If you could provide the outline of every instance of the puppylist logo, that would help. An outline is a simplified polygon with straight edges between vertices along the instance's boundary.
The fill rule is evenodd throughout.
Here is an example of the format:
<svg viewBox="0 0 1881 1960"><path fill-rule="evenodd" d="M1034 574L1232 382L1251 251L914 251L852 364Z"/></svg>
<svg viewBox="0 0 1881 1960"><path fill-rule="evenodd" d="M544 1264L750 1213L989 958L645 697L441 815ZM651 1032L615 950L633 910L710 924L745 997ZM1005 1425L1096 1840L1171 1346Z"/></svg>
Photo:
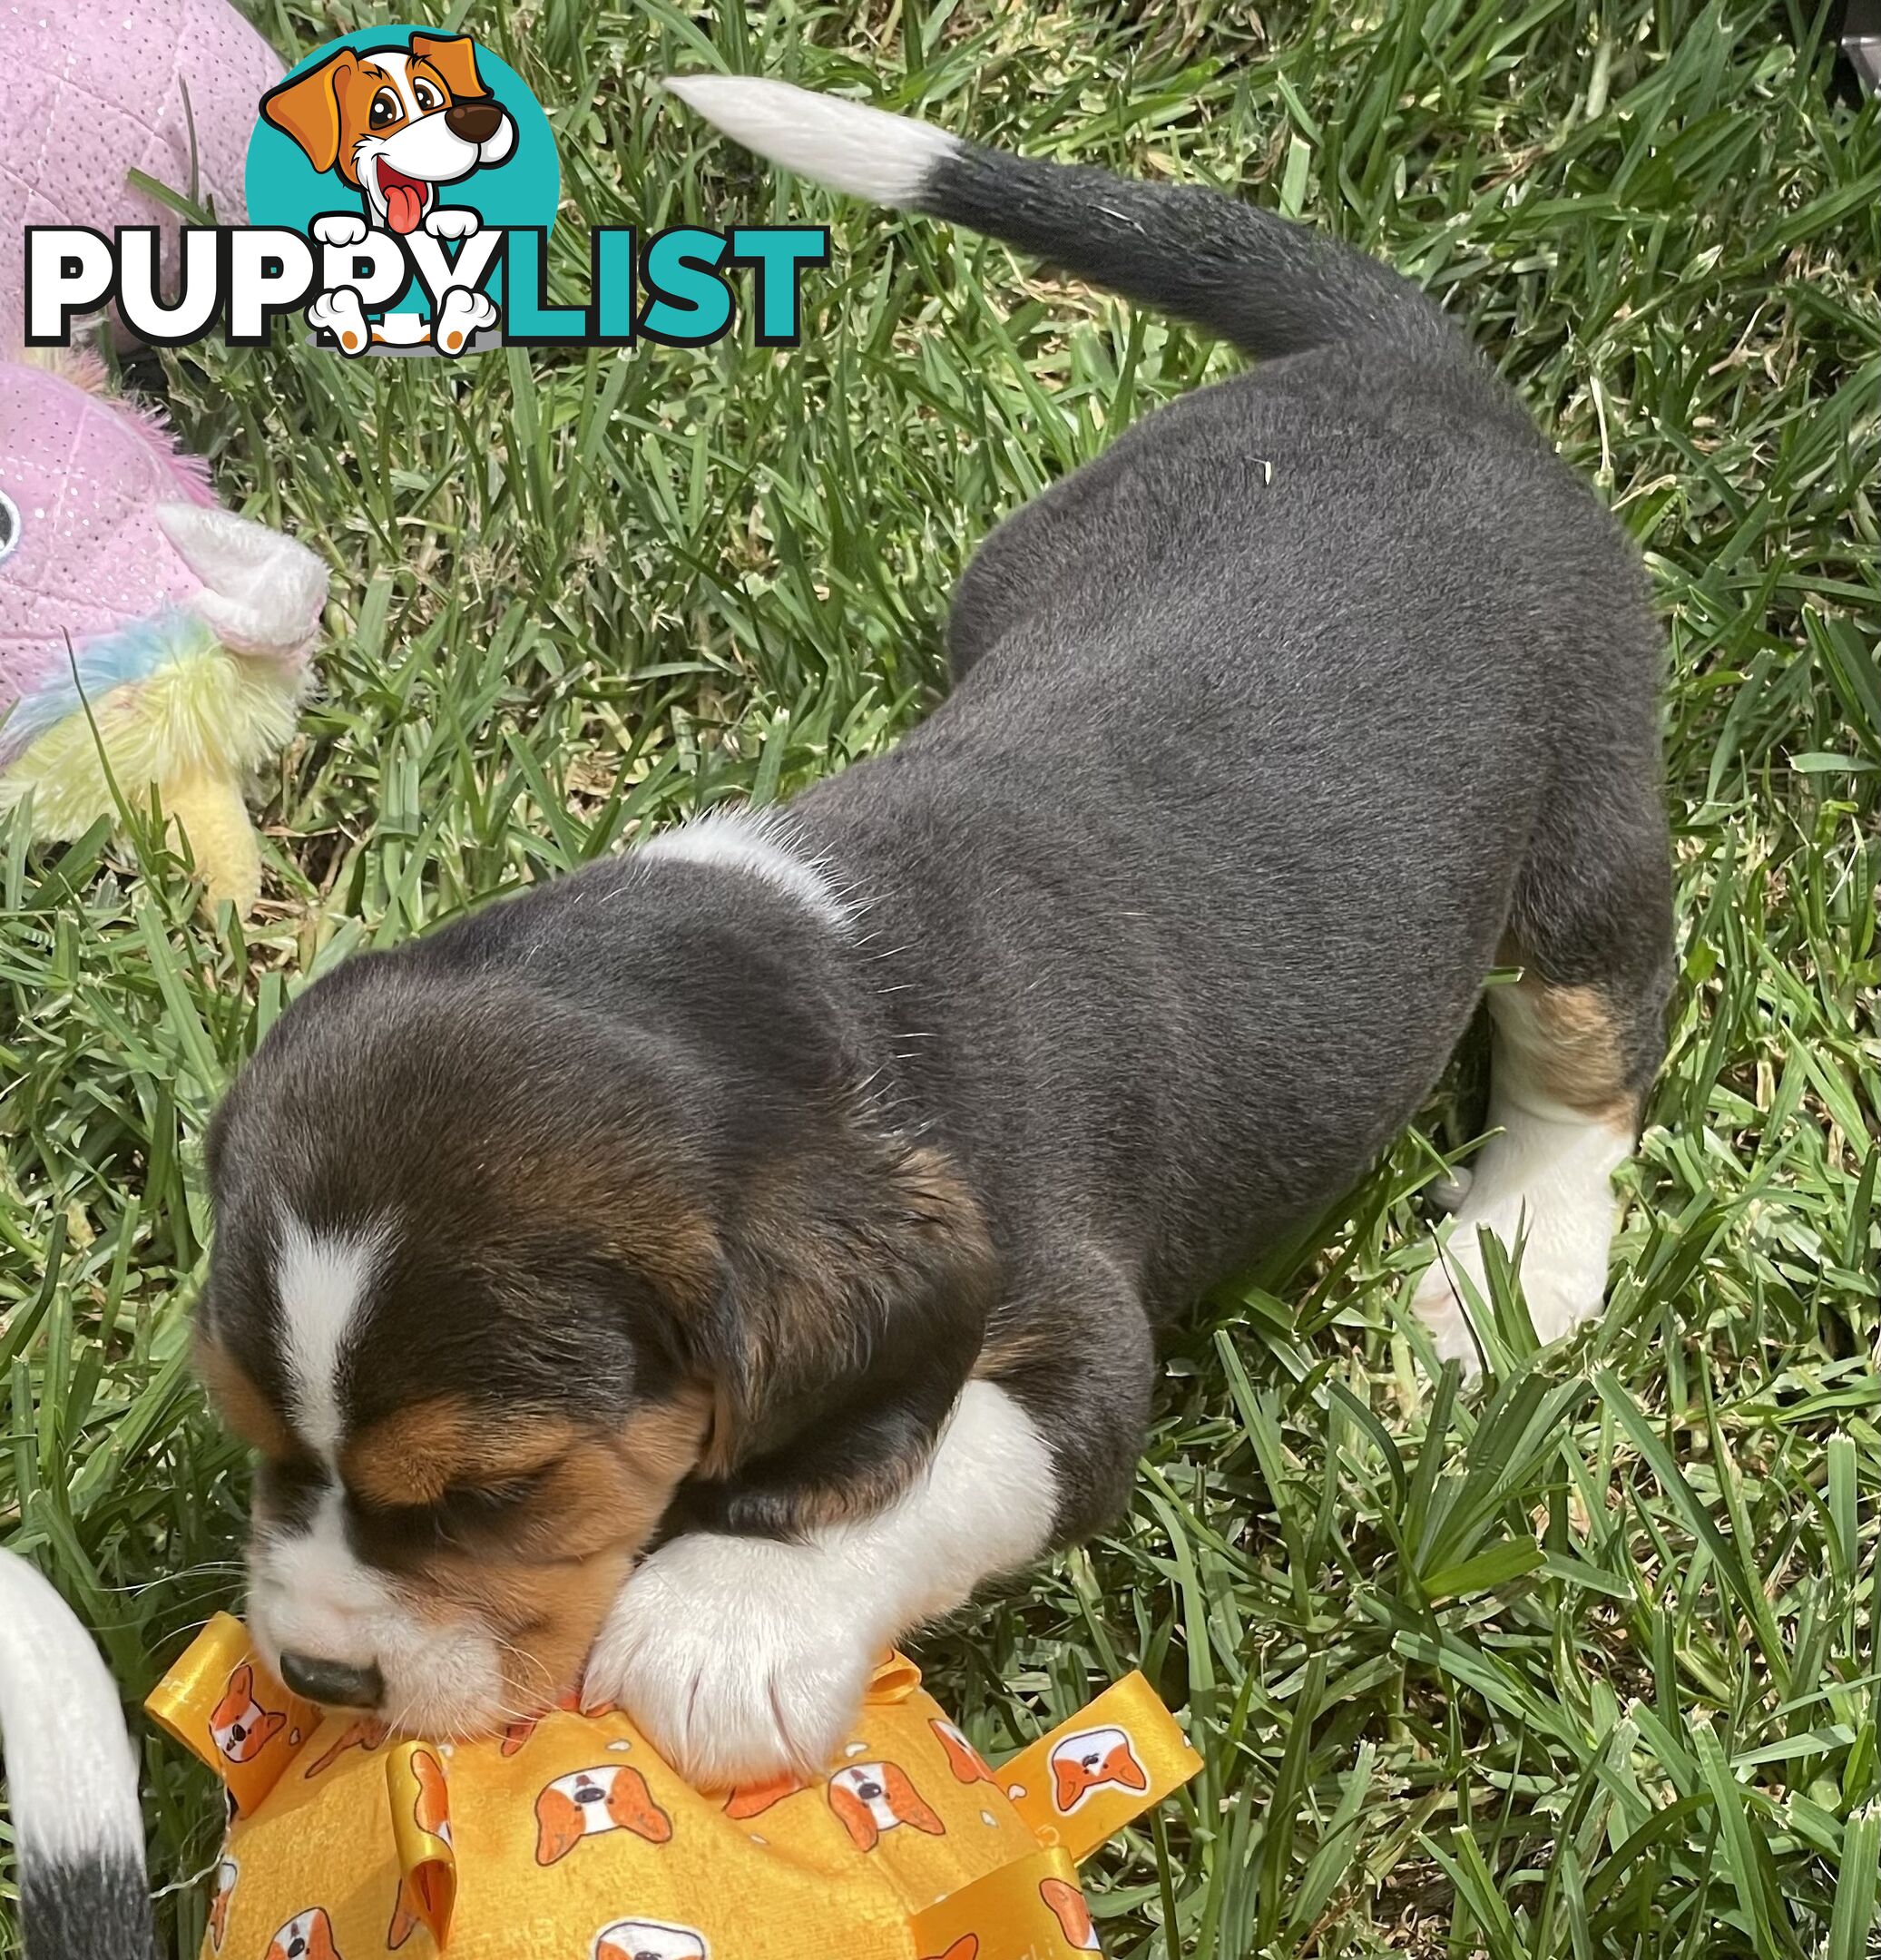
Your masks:
<svg viewBox="0 0 1881 1960"><path fill-rule="evenodd" d="M674 228L642 237L634 227L599 227L589 235L590 298L584 305L549 303L546 246L561 194L554 133L540 105L514 71L468 35L397 25L358 31L317 48L262 98L246 162L247 226L182 226L171 292L165 292L156 226L122 226L111 236L81 226L26 228L27 344L67 346L75 321L113 304L134 332L156 345L189 345L217 330L230 346L265 345L276 320L299 312L318 343L352 359L372 353L458 357L504 343L528 347L710 344L733 329L740 304L733 273L745 273L758 345L791 347L800 341L802 275L829 258L824 227Z"/></svg>

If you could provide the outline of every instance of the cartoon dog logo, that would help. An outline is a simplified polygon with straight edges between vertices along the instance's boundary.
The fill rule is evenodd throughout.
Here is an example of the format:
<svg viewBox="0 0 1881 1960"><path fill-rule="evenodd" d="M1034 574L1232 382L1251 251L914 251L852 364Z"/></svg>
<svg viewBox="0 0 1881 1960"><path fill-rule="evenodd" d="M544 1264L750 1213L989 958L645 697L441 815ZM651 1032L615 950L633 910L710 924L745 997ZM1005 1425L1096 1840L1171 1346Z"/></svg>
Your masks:
<svg viewBox="0 0 1881 1960"><path fill-rule="evenodd" d="M668 1924L640 1920L623 1920L603 1928L594 1938L592 1960L710 1960L709 1944L698 1931Z"/></svg>
<svg viewBox="0 0 1881 1960"><path fill-rule="evenodd" d="M1067 1945L1078 1952L1100 1953L1101 1949L1093 1921L1082 1894L1077 1886L1061 1879L1049 1877L1040 1884L1041 1897L1056 1917Z"/></svg>
<svg viewBox="0 0 1881 1960"><path fill-rule="evenodd" d="M365 218L375 227L400 234L414 233L438 205L438 187L461 181L480 169L499 165L513 153L516 140L515 122L485 86L477 69L475 43L467 36L414 34L408 46L336 49L327 59L277 86L261 99L264 119L293 140L318 172L332 173L361 197Z"/></svg>
<svg viewBox="0 0 1881 1960"><path fill-rule="evenodd" d="M244 1662L230 1675L222 1695L211 1714L211 1728L217 1750L230 1763L244 1764L256 1758L287 1722L285 1712L267 1710L255 1698L253 1667Z"/></svg>
<svg viewBox="0 0 1881 1960"><path fill-rule="evenodd" d="M627 1765L616 1764L567 1773L546 1785L534 1804L538 1828L536 1863L546 1867L567 1857L584 1838L624 1828L650 1843L665 1844L672 1835L671 1820L652 1798L644 1778Z"/></svg>
<svg viewBox="0 0 1881 1960"><path fill-rule="evenodd" d="M877 1762L854 1765L840 1770L829 1779L828 1798L832 1809L859 1850L871 1851L886 1832L905 1825L931 1837L946 1835L942 1820L921 1798L906 1773L896 1765Z"/></svg>
<svg viewBox="0 0 1881 1960"><path fill-rule="evenodd" d="M312 221L312 235L322 246L358 246L371 229L404 236L420 230L437 240L468 239L482 227L478 213L467 205L442 206L438 189L504 162L516 148L515 120L484 83L469 36L414 34L408 47L341 48L263 96L262 118L294 141L318 172L333 174L361 198L362 211L323 213ZM448 357L465 351L478 329L496 324L497 303L485 291L456 287L444 297L434 322L407 311L368 323L358 290L348 286L317 295L307 309L308 323L354 358L374 345L410 348L428 343Z"/></svg>
<svg viewBox="0 0 1881 1960"><path fill-rule="evenodd" d="M218 1864L215 1890L209 1907L207 1927L211 1951L220 1954L226 1936L228 1916L240 1871L238 1861L226 1857Z"/></svg>
<svg viewBox="0 0 1881 1960"><path fill-rule="evenodd" d="M991 1769L959 1728L942 1718L931 1718L929 1723L946 1757L950 1768L956 1780L964 1785L984 1782L996 1785L996 1780Z"/></svg>
<svg viewBox="0 0 1881 1960"><path fill-rule="evenodd" d="M1103 1789L1121 1789L1141 1794L1149 1788L1149 1779L1125 1730L1113 1726L1075 1732L1054 1744L1048 1756L1053 1778L1054 1807L1061 1815L1071 1816L1093 1796Z"/></svg>
<svg viewBox="0 0 1881 1960"><path fill-rule="evenodd" d="M328 1915L323 1908L311 1907L297 1915L277 1930L265 1952L264 1960L344 1960L337 1945Z"/></svg>

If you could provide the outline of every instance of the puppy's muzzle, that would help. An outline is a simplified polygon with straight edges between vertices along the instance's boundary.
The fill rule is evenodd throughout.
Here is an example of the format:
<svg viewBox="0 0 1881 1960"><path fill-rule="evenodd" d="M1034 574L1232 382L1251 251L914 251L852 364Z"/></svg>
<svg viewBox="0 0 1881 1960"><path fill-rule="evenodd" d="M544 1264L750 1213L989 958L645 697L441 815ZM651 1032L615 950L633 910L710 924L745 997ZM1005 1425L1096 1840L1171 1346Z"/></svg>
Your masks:
<svg viewBox="0 0 1881 1960"><path fill-rule="evenodd" d="M480 145L496 134L505 119L505 112L494 103L469 102L453 104L445 111L446 127L455 135L468 142Z"/></svg>
<svg viewBox="0 0 1881 1960"><path fill-rule="evenodd" d="M377 1707L384 1697L384 1682L378 1668L369 1665L362 1667L283 1651L279 1658L279 1672L284 1682L298 1697L328 1707L371 1709Z"/></svg>

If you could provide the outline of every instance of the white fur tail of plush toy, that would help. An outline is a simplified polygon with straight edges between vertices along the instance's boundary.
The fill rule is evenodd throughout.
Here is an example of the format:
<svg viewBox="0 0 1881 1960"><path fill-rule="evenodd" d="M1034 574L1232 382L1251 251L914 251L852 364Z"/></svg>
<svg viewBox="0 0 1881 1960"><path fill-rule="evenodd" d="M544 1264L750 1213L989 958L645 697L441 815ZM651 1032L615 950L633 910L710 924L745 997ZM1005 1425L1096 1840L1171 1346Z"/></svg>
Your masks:
<svg viewBox="0 0 1881 1960"><path fill-rule="evenodd" d="M155 1960L137 1770L116 1686L88 1634L51 1584L24 1560L0 1550L0 1727L20 1880L25 1960Z"/></svg>

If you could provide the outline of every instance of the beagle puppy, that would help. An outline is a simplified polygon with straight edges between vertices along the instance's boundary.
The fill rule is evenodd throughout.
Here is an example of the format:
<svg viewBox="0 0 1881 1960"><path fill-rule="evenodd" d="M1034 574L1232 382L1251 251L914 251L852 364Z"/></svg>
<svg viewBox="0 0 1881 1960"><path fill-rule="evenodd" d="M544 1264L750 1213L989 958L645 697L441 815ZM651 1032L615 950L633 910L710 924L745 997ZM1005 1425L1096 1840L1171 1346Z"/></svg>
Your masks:
<svg viewBox="0 0 1881 1960"><path fill-rule="evenodd" d="M514 119L491 93L477 70L475 44L467 35L437 35L414 33L408 44L364 49L343 48L280 83L261 99L263 119L295 141L317 172L331 172L360 196L368 223L400 235L415 232L436 207L438 187L461 181L474 172L500 163L511 154L517 136Z"/></svg>
<svg viewBox="0 0 1881 1960"><path fill-rule="evenodd" d="M1158 1333L1208 1288L1317 1218L1370 1167L1435 1085L1497 966L1489 1141L1454 1227L1414 1298L1437 1356L1475 1365L1467 1305L1491 1236L1517 1261L1536 1331L1552 1341L1600 1310L1621 1163L1660 1054L1670 966L1669 840L1658 779L1660 637L1638 554L1452 322L1397 274L1319 234L1220 196L992 153L934 128L762 81L710 77L671 86L744 144L845 190L977 228L1234 341L1259 365L1158 411L993 532L964 573L948 626L952 696L887 755L847 768L778 811L718 813L320 978L281 1014L219 1111L208 1143L217 1233L198 1324L201 1372L225 1416L257 1449L250 1624L294 1692L436 1735L498 1727L582 1681L705 1788L827 1775L886 1643L1102 1522L1124 1503L1150 1409Z"/></svg>

